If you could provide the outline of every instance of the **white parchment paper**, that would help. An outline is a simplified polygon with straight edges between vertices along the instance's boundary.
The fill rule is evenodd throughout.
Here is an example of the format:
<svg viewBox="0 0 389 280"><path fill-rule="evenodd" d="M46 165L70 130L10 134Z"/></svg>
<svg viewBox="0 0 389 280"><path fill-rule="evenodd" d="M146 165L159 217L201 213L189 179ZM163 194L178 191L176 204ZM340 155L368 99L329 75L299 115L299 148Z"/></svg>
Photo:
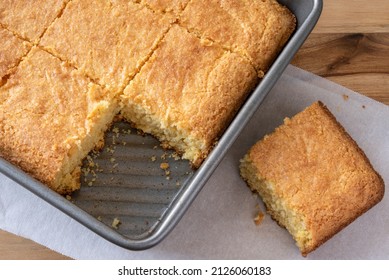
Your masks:
<svg viewBox="0 0 389 280"><path fill-rule="evenodd" d="M270 93L234 145L175 229L162 243L148 250L139 252L130 251L112 244L92 232L6 177L0 174L0 228L33 240L65 255L78 259L303 259L289 234L266 215L264 221L257 227L252 220L259 209L265 210L258 196L254 196L239 176L238 169L239 160L256 141L282 123L284 117L296 114L315 101L320 100L325 103L350 134L364 151L387 185L389 184L389 107L314 75L292 66L289 66L275 87ZM306 259L389 259L389 194L382 201L307 257Z"/></svg>

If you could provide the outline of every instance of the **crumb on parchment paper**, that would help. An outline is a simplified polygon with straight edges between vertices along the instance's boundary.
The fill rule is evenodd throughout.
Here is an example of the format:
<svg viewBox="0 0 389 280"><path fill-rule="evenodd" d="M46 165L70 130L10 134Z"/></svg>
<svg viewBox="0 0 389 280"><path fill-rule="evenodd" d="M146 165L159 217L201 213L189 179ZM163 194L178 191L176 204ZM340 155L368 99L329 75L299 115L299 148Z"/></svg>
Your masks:
<svg viewBox="0 0 389 280"><path fill-rule="evenodd" d="M264 218L264 213L260 211L259 211L256 216L255 215L254 221L257 226L261 224Z"/></svg>

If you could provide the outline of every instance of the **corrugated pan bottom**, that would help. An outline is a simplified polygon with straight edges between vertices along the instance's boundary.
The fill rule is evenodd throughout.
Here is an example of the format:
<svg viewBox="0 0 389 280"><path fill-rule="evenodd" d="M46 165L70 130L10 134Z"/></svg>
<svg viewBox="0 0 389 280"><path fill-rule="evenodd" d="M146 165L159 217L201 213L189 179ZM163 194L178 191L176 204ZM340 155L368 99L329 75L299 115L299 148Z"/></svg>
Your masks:
<svg viewBox="0 0 389 280"><path fill-rule="evenodd" d="M139 239L147 237L152 231L177 195L193 174L189 161L180 159L174 151L162 149L158 140L149 135L143 134L133 128L126 122L115 122L105 137L105 147L100 151L90 153L82 166L81 189L73 194L71 198L73 203L105 224L116 229L120 233L131 239Z"/></svg>

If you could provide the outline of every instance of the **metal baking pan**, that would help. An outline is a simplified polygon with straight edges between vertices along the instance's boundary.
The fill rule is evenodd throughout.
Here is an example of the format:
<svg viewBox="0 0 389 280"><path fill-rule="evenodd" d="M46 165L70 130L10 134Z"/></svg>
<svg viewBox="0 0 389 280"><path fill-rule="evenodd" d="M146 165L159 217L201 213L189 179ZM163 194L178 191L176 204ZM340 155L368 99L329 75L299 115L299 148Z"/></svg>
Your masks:
<svg viewBox="0 0 389 280"><path fill-rule="evenodd" d="M124 248L135 250L147 249L159 243L173 228L179 221L218 165L245 125L252 116L316 24L322 9L322 0L278 0L283 4L290 8L296 16L298 24L296 31L262 80L247 100L210 154L198 170L192 171L187 161L177 159L173 152L163 150L153 137L139 134L126 123L117 121L106 135L104 150L97 154L90 154L84 162L81 189L74 194L70 200L59 195L8 162L0 158L0 171L29 190L104 238Z"/></svg>

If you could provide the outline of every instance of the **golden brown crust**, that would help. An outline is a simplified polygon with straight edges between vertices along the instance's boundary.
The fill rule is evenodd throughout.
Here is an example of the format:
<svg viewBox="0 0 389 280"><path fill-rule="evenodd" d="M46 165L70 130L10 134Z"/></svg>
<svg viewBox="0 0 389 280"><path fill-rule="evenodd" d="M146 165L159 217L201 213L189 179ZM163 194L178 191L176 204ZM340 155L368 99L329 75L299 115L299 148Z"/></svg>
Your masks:
<svg viewBox="0 0 389 280"><path fill-rule="evenodd" d="M0 27L0 85L1 87L2 83L2 78L9 74L10 74L11 69L15 67L23 56L26 55L31 46L29 43L20 39L15 36L9 31Z"/></svg>
<svg viewBox="0 0 389 280"><path fill-rule="evenodd" d="M85 154L84 148L93 148L94 144L85 143L92 141L98 142L93 137L95 127L104 117L108 101L113 96L92 83L75 70L35 46L7 82L0 90L0 155L17 165L51 187L59 193L69 193L80 186L75 185L71 186L61 186L59 177L66 167L68 173L76 172L75 177L78 170L74 170L81 162L72 163L75 154Z"/></svg>
<svg viewBox="0 0 389 280"><path fill-rule="evenodd" d="M54 20L58 15L68 0L53 1L51 0L36 0L32 1L28 0L2 0L0 3L0 23L7 27L14 32L18 34L22 37L36 43L45 30Z"/></svg>
<svg viewBox="0 0 389 280"><path fill-rule="evenodd" d="M89 76L114 91L120 92L148 58L158 42L169 28L170 19L162 15L158 15L141 5L133 3L127 0L103 1L83 0L74 0L68 4L62 16L47 30L40 43L43 47L62 59L70 62Z"/></svg>
<svg viewBox="0 0 389 280"><path fill-rule="evenodd" d="M384 183L380 175L376 172L363 152L330 112L321 102L317 102L291 119L285 119L284 124L253 146L249 152L249 159L258 171L257 176L274 184L274 193L283 200L285 204L304 219L307 229L312 235L312 239L305 248L301 248L303 256L308 254L346 226L381 200L384 194Z"/></svg>
<svg viewBox="0 0 389 280"><path fill-rule="evenodd" d="M194 138L203 143L203 149L197 153L196 157L190 159L197 166L207 154L212 145L231 119L247 95L258 82L255 71L247 61L239 56L225 51L221 48L208 42L201 42L197 37L178 26L173 26L151 58L125 90L123 95L124 105L134 102L148 109L148 114L156 117L160 122L162 127L172 127L178 130L187 138ZM127 117L131 120L131 116Z"/></svg>
<svg viewBox="0 0 389 280"><path fill-rule="evenodd" d="M294 15L285 7L281 6L276 0L246 0L242 1L226 0L200 0L190 2L183 13L180 18L180 24L203 37L217 42L223 46L249 58L259 73L266 72L277 55L280 51L294 30L296 22Z"/></svg>

